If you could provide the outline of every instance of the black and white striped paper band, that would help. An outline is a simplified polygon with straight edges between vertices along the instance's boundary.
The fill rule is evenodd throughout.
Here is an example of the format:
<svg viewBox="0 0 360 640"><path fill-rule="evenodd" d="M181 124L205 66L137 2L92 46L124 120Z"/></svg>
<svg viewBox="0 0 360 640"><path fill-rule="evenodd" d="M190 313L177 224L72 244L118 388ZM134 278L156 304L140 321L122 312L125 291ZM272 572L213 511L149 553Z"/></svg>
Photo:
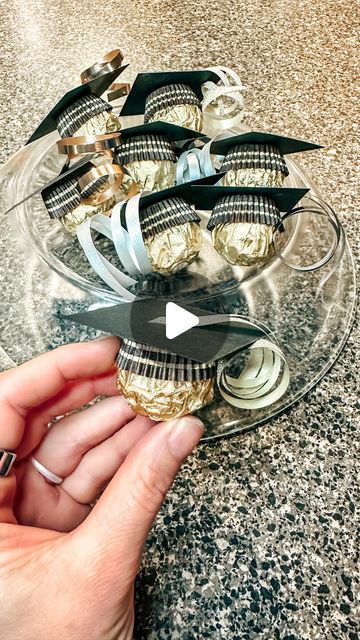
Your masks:
<svg viewBox="0 0 360 640"><path fill-rule="evenodd" d="M148 95L146 99L145 106L144 123L148 122L155 114L155 113L168 107L185 104L195 105L201 108L201 103L192 89L188 85L180 84L170 84L155 90Z"/></svg>
<svg viewBox="0 0 360 640"><path fill-rule="evenodd" d="M100 97L91 94L83 96L68 107L59 115L58 119L57 128L59 133L62 138L72 137L78 131L80 127L93 117L102 112L112 110L112 107Z"/></svg>
<svg viewBox="0 0 360 640"><path fill-rule="evenodd" d="M121 346L116 363L119 369L129 371L141 376L162 380L189 381L199 381L214 378L216 369L214 363L200 363L185 357L177 355L161 348L156 348L127 339L124 339Z"/></svg>
<svg viewBox="0 0 360 640"><path fill-rule="evenodd" d="M58 219L73 211L85 200L97 192L103 184L107 182L108 178L106 175L96 178L86 185L84 189L79 188L79 180L75 177L71 177L61 184L50 188L47 192L42 194L43 200L51 219Z"/></svg>
<svg viewBox="0 0 360 640"><path fill-rule="evenodd" d="M121 146L116 151L116 157L120 165L122 165L135 162L150 160L157 160L161 161L168 160L176 163L177 159L175 152L175 145L164 137L155 135L150 135L146 136L141 136L133 138L123 139Z"/></svg>
<svg viewBox="0 0 360 640"><path fill-rule="evenodd" d="M244 144L233 147L226 155L221 167L221 171L226 171L240 169L259 168L269 170L278 171L287 176L289 172L284 158L276 147L268 145Z"/></svg>
<svg viewBox="0 0 360 640"><path fill-rule="evenodd" d="M0 478L5 477L9 474L14 463L17 457L15 453L0 449Z"/></svg>
<svg viewBox="0 0 360 640"><path fill-rule="evenodd" d="M146 239L173 227L182 225L188 222L193 222L200 223L201 218L197 213L184 199L177 197L162 201L148 207L141 212L141 227L143 238Z"/></svg>
<svg viewBox="0 0 360 640"><path fill-rule="evenodd" d="M80 204L81 200L80 192L78 186L78 182L76 178L70 178L65 183L55 186L46 193L42 194L43 199L50 218L53 219L57 219L71 212Z"/></svg>
<svg viewBox="0 0 360 640"><path fill-rule="evenodd" d="M272 226L278 224L281 219L280 213L275 204L271 199L261 195L245 194L223 197L216 203L208 223L207 227L210 231L216 226L223 223L239 223L244 222L265 224Z"/></svg>

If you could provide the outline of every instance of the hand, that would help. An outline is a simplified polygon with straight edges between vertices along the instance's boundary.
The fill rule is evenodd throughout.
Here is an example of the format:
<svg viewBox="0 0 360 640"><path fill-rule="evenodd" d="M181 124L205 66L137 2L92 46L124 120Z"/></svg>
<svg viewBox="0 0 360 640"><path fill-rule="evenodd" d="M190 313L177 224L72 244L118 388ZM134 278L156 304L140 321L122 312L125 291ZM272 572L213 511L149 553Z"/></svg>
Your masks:
<svg viewBox="0 0 360 640"><path fill-rule="evenodd" d="M203 428L199 420L190 417L159 424L135 414L123 398L116 393L114 360L119 346L117 338L106 338L87 343L64 346L10 371L0 374L0 449L17 452L18 458L9 476L0 479L0 637L15 640L126 640L132 637L134 615L133 602L133 584L148 531L183 460L200 439ZM58 485L51 484L30 464L31 455L64 481ZM99 396L108 397L77 413L70 413ZM105 485L105 490L93 509L89 506L99 495ZM48 423L64 414L53 426L49 430Z"/></svg>

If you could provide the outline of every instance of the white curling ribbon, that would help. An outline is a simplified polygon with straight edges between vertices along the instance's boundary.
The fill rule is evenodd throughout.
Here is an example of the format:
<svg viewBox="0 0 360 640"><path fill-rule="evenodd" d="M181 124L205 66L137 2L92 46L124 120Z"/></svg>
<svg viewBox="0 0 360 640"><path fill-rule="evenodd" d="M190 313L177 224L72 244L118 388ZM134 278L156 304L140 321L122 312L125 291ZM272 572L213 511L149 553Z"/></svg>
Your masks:
<svg viewBox="0 0 360 640"><path fill-rule="evenodd" d="M184 152L179 157L176 167L176 183L180 184L216 174L217 172L213 164L213 161L211 155L211 144L215 141L229 136L224 134L219 134L201 147L195 147ZM223 160L223 156L217 155L215 157L219 162Z"/></svg>
<svg viewBox="0 0 360 640"><path fill-rule="evenodd" d="M237 378L226 374L226 370L231 360L219 364L217 378L219 390L223 398L231 405L243 409L254 410L263 408L272 404L282 397L287 389L290 380L289 369L284 354L278 346L266 339L259 339L249 347L251 353L245 368Z"/></svg>
<svg viewBox="0 0 360 640"><path fill-rule="evenodd" d="M208 126L219 129L229 129L239 124L243 118L244 99L242 94L247 88L241 84L240 78L237 73L226 67L214 67L209 69L218 75L220 81L219 85L209 80L202 85L203 100L202 101L202 109L205 123ZM223 98L225 95L231 99L231 102L227 107L223 100L219 101L219 98Z"/></svg>
<svg viewBox="0 0 360 640"><path fill-rule="evenodd" d="M226 371L239 352L234 352L229 358L218 361L216 378L218 387L221 395L229 404L241 409L254 410L271 405L284 395L289 384L290 378L289 369L284 354L275 342L271 342L268 338L261 338L246 348L250 351L248 360L241 374L235 378L227 374ZM268 327L259 321L255 322L243 316L231 314L212 314L208 316L200 316L198 326L212 326L218 324L230 323L230 327L235 326L253 329L260 329L268 336L272 335ZM166 324L166 317L161 316L151 321L153 323Z"/></svg>
<svg viewBox="0 0 360 640"><path fill-rule="evenodd" d="M135 284L135 280L122 272L109 262L98 250L95 246L93 240L91 230L95 228L111 240L111 236L107 222L108 218L101 214L97 214L86 221L77 228L77 236L80 244L88 261L94 270L109 287L124 298L130 301L134 300L135 295L129 292L127 288Z"/></svg>

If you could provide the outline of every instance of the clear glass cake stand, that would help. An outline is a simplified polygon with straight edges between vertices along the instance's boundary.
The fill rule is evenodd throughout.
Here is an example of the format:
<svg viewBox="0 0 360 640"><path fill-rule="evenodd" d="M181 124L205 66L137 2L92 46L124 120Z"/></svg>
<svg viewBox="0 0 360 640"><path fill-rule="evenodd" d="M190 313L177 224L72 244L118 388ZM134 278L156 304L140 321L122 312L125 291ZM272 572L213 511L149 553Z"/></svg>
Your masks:
<svg viewBox="0 0 360 640"><path fill-rule="evenodd" d="M356 301L355 271L351 252L344 232L333 260L318 271L304 273L291 269L275 256L265 268L233 268L220 258L211 245L206 227L207 215L203 212L204 245L199 259L188 271L169 279L155 277L139 283L138 288L145 295L165 295L178 302L189 301L223 312L243 313L263 322L273 331L287 359L291 375L291 383L285 395L276 403L264 409L246 411L233 408L218 397L199 413L206 424L205 440L251 429L265 422L297 401L322 378L338 357L348 337L353 320ZM97 332L65 322L62 315L82 310L116 303L120 300L94 273L82 255L76 239L65 231L58 222L49 220L41 196L37 195L6 216L2 215L1 264L2 304L0 314L0 365L3 369L13 366L57 345L95 337ZM0 214L54 177L61 168L63 161L56 151L57 134L52 134L20 150L1 168L0 179L1 190ZM284 255L292 262L316 261L332 243L334 233L323 216L311 217L305 214L288 220L282 242ZM319 197L320 193L295 160L287 159L290 175L287 179L287 186L310 186L312 195ZM110 247L100 239L104 253L116 263Z"/></svg>

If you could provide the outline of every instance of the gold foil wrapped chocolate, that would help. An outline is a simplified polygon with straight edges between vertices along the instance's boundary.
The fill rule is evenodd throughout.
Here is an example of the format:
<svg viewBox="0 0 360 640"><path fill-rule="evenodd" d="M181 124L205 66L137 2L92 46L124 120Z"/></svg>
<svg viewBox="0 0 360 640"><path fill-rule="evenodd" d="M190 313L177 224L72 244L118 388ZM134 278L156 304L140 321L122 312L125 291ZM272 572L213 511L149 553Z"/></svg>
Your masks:
<svg viewBox="0 0 360 640"><path fill-rule="evenodd" d="M66 214L59 219L64 228L71 233L76 233L77 227L90 218L99 213L110 215L112 207L116 204L118 200L114 195L108 200L98 205L80 204L74 210Z"/></svg>
<svg viewBox="0 0 360 640"><path fill-rule="evenodd" d="M104 134L120 131L121 127L120 119L111 111L103 111L92 117L85 123L74 133L74 137L81 136L103 135Z"/></svg>
<svg viewBox="0 0 360 640"><path fill-rule="evenodd" d="M169 123L199 131L202 129L203 119L202 113L200 109L197 105L189 104L177 104L179 105L169 106L164 108L156 112L149 118L149 122L161 120Z"/></svg>
<svg viewBox="0 0 360 640"><path fill-rule="evenodd" d="M117 387L121 394L125 397L136 412L156 420L166 420L173 419L197 410L212 400L214 391L215 366L214 362L203 364L175 354L166 350L150 346L124 338L119 351L116 363L118 368L117 381Z"/></svg>
<svg viewBox="0 0 360 640"><path fill-rule="evenodd" d="M201 230L199 226L196 222L188 222L160 232L144 240L148 255L154 271L164 275L169 275L184 268L189 264L197 257L201 247Z"/></svg>
<svg viewBox="0 0 360 640"><path fill-rule="evenodd" d="M262 263L268 259L273 252L273 237L274 229L281 219L279 211L273 199L263 194L254 193L225 196L219 199L216 203L208 223L207 228L211 231L213 244L216 250L232 265L249 266Z"/></svg>
<svg viewBox="0 0 360 640"><path fill-rule="evenodd" d="M140 192L147 190L150 191L157 191L174 186L176 181L176 164L169 160L140 160L138 161L129 163L124 165L124 167L137 185Z"/></svg>
<svg viewBox="0 0 360 640"><path fill-rule="evenodd" d="M168 275L185 267L197 257L200 249L202 240L199 215L187 201L179 197L159 201L147 207L142 210L140 222L143 239L153 271L164 275Z"/></svg>
<svg viewBox="0 0 360 640"><path fill-rule="evenodd" d="M125 199L134 188L134 184L130 176L124 175L118 191L105 201L98 204L87 204L81 203L71 211L59 218L59 220L66 230L71 233L75 233L79 225L80 225L88 219L99 213L110 216L112 208L119 202ZM106 189L108 185L104 184L102 188L99 189L99 192Z"/></svg>
<svg viewBox="0 0 360 640"><path fill-rule="evenodd" d="M283 187L285 179L288 174L288 170L285 159L278 149L275 145L246 143L241 144L236 144L227 151L221 166L221 171L227 172L220 183L224 186L238 186L279 187Z"/></svg>
<svg viewBox="0 0 360 640"><path fill-rule="evenodd" d="M177 159L175 143L164 135L148 133L142 134L140 130L138 135L132 135L126 136L126 129L121 144L116 153L116 158L119 165L123 167L133 179L137 185L140 192L145 191L158 191L174 186L176 181L176 167Z"/></svg>
<svg viewBox="0 0 360 640"><path fill-rule="evenodd" d="M244 222L234 222L232 223L223 223L216 226L212 231L212 240L215 248L230 264L241 266L249 266L263 263L273 252L273 232L272 227L265 224Z"/></svg>
<svg viewBox="0 0 360 640"><path fill-rule="evenodd" d="M285 175L283 172L275 170L271 170L260 168L244 168L240 169L229 169L219 183L223 186L244 186L281 187L284 185Z"/></svg>
<svg viewBox="0 0 360 640"><path fill-rule="evenodd" d="M185 84L174 83L163 86L156 89L146 96L144 119L145 123L161 120L171 124L181 126L195 130L201 130L202 126L202 118L201 103L197 95L191 87Z"/></svg>
<svg viewBox="0 0 360 640"><path fill-rule="evenodd" d="M147 377L125 370L119 370L117 377L117 387L119 391L127 400L136 413L149 417L154 420L160 421L174 419L191 413L201 408L213 399L214 391L214 379L188 381L162 380Z"/></svg>

